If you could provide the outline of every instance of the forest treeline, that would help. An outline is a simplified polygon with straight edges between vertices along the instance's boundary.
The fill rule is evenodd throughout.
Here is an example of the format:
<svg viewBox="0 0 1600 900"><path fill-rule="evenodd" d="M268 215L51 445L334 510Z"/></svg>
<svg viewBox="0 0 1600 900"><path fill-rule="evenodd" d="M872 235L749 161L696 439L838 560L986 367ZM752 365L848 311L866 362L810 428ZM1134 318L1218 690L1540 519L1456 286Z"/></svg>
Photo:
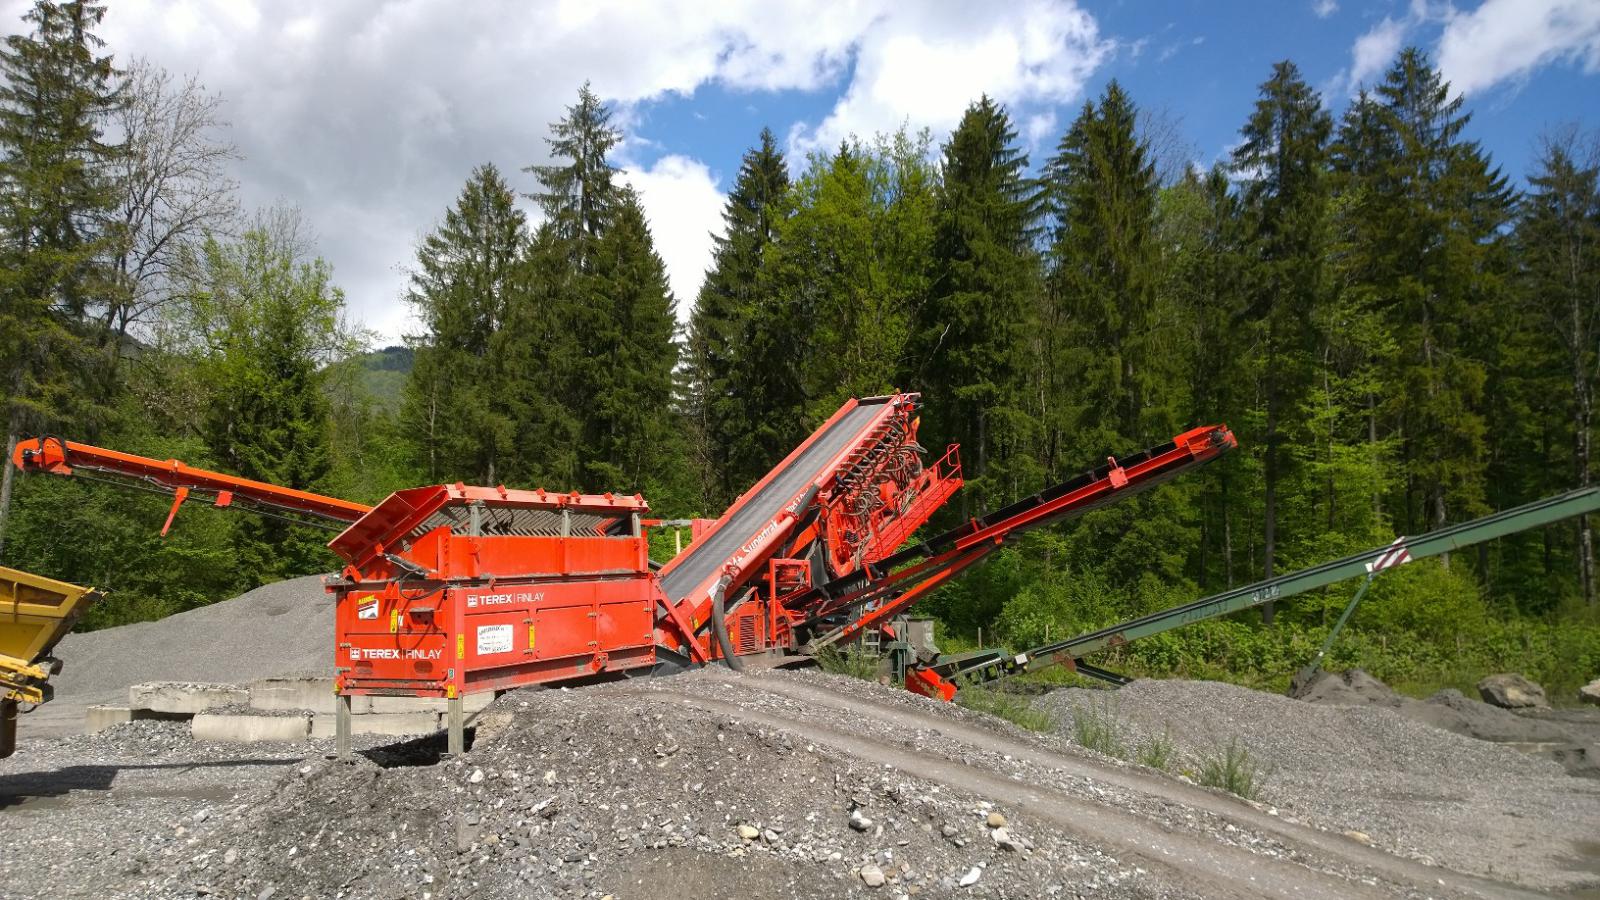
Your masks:
<svg viewBox="0 0 1600 900"><path fill-rule="evenodd" d="M1230 424L1241 449L1201 473L1022 541L926 603L955 643L984 634L1022 647L1591 483L1594 385L1600 374L1600 162L1595 141L1573 125L1547 134L1520 190L1464 132L1470 115L1422 51L1408 48L1337 116L1289 61L1268 71L1229 157L1207 171L1163 161L1151 121L1115 81L1086 103L1058 140L1030 158L1004 105L977 97L946 140L906 128L791 160L767 130L743 156L700 295L674 298L640 203L611 160L620 136L603 101L585 86L527 168L480 164L417 246L405 297L421 326L404 351L376 357L294 210L241 211L230 172L237 160L215 95L148 62L121 63L94 36L102 5L40 0L0 50L0 347L8 441L47 432L369 502L403 486L449 481L643 493L663 516L714 516L849 397L911 389L924 394L921 440L934 454L957 442L968 484L945 515L972 515L1199 424ZM1334 659L1416 687L1460 683L1490 668L1520 668L1562 686L1600 671L1591 523L1582 520L1402 568L1380 579ZM213 601L265 580L333 568L323 533L269 518L185 509L166 540L156 535L169 503L73 479L12 478L0 485L0 551L6 564L113 589L91 625L146 619ZM1114 661L1135 671L1277 680L1308 659L1350 592L1336 589L1284 605L1269 626L1254 612L1142 643Z"/></svg>

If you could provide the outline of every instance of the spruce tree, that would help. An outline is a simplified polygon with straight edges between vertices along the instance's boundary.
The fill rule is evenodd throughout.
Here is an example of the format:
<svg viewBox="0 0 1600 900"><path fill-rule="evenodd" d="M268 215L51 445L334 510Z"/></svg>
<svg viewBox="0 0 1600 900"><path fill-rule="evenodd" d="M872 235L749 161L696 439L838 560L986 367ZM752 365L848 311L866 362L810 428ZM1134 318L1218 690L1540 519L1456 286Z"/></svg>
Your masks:
<svg viewBox="0 0 1600 900"><path fill-rule="evenodd" d="M1158 186L1148 145L1137 133L1135 107L1115 80L1107 88L1098 105L1088 102L1049 162L1047 174L1053 218L1049 259L1053 291L1064 300L1071 331L1057 360L1072 411L1067 467L1085 466L1112 448L1133 448L1170 436L1174 420L1171 409L1160 402L1162 369L1156 336L1158 253L1155 231Z"/></svg>
<svg viewBox="0 0 1600 900"><path fill-rule="evenodd" d="M593 274L593 302L609 306L594 318L599 330L584 334L585 349L598 364L588 370L592 391L584 408L586 458L582 482L591 489L646 493L660 503L676 492L669 487L680 480L682 437L673 402L673 374L678 362L675 303L638 199L631 190L622 189L596 250Z"/></svg>
<svg viewBox="0 0 1600 900"><path fill-rule="evenodd" d="M517 390L506 382L505 342L498 338L523 283L518 273L529 240L524 215L516 206L514 194L492 163L476 166L455 204L447 210L442 224L420 242L407 296L426 329L416 340L416 358L407 386L403 414L418 451L418 461L430 480L494 485L502 478L515 436L507 399Z"/></svg>
<svg viewBox="0 0 1600 900"><path fill-rule="evenodd" d="M1325 291L1326 211L1328 199L1327 146L1333 123L1293 62L1283 61L1274 65L1272 77L1263 83L1252 114L1241 131L1243 141L1232 153L1233 172L1244 181L1243 196L1255 267L1250 319L1259 336L1259 386L1261 431L1257 440L1246 440L1262 455L1262 577L1273 577L1278 559L1281 492L1295 457L1288 444L1305 444L1303 429L1297 429L1310 389L1316 347L1315 318ZM1263 608L1265 619L1271 621L1272 604ZM1319 527L1311 518L1304 531Z"/></svg>
<svg viewBox="0 0 1600 900"><path fill-rule="evenodd" d="M1361 195L1365 260L1354 261L1395 342L1390 356L1381 363L1385 373L1377 411L1400 438L1407 485L1395 508L1405 531L1423 531L1485 511L1488 432L1483 409L1489 355L1494 352L1492 317L1501 286L1500 230L1511 214L1512 192L1477 144L1460 137L1470 117L1420 49L1404 49L1375 92L1374 107L1361 107L1347 124L1364 126L1340 141L1366 155L1346 162L1359 174L1355 190Z"/></svg>
<svg viewBox="0 0 1600 900"><path fill-rule="evenodd" d="M103 320L116 298L104 259L109 237L107 220L119 197L107 169L120 149L105 142L101 126L118 104L111 56L98 53L103 43L94 33L106 9L97 3L39 0L23 18L31 32L8 36L0 47L0 181L5 187L0 206L0 386L5 402L7 460L21 434L52 430L70 422L78 435L90 435L105 419L104 405L113 388L119 346L95 320ZM0 549L10 506L13 472L8 464L0 481Z"/></svg>
<svg viewBox="0 0 1600 900"><path fill-rule="evenodd" d="M748 362L746 333L758 304L764 255L782 217L789 185L787 164L770 129L763 129L758 146L747 151L723 212L724 232L714 238L714 258L691 317L687 350L690 369L689 410L700 448L704 500L707 510L720 510L751 482L742 480L750 473L734 471L731 449L752 422L765 416L763 397L741 388L735 377L743 362Z"/></svg>
<svg viewBox="0 0 1600 900"><path fill-rule="evenodd" d="M1020 456L1022 439L1031 420L1021 401L1023 338L1028 332L1037 272L1031 238L1037 212L1034 192L1026 175L1027 157L1017 146L1017 133L1006 110L986 95L969 107L943 148L940 186L934 222L929 295L915 313L907 369L910 384L926 393L925 436L936 446L959 441L969 488L962 492L963 515L973 502L980 509L1022 487L999 475L1011 456Z"/></svg>
<svg viewBox="0 0 1600 900"><path fill-rule="evenodd" d="M679 351L672 298L637 197L614 182L615 169L606 157L622 136L610 123L611 112L586 84L564 118L551 124L553 163L531 167L544 189L535 195L547 216L528 254L527 286L515 315L520 324L507 363L518 383L510 403L524 413L519 451L520 472L571 476L582 489L631 492L674 481L684 466L684 447L663 424L679 414L672 402ZM545 343L529 343L537 334Z"/></svg>
<svg viewBox="0 0 1600 900"><path fill-rule="evenodd" d="M580 89L577 102L567 108L565 117L551 124L552 136L545 140L557 162L526 167L523 171L534 174L544 189L529 196L540 204L555 238L568 243L568 252L579 271L587 269L593 240L597 240L607 225L618 199L614 178L616 170L608 160L608 154L621 140L621 133L611 125L612 113L586 82Z"/></svg>
<svg viewBox="0 0 1600 900"><path fill-rule="evenodd" d="M1536 171L1529 179L1532 190L1523 201L1515 234L1524 302L1532 309L1528 324L1564 383L1564 420L1557 428L1569 434L1571 465L1566 469L1575 485L1585 487L1592 483L1595 387L1600 378L1600 154L1593 145L1586 150L1571 132L1547 139ZM1581 596L1589 607L1597 604L1593 529L1589 515L1576 520L1576 554Z"/></svg>
<svg viewBox="0 0 1600 900"><path fill-rule="evenodd" d="M1058 410L1063 474L1101 464L1107 455L1140 449L1170 438L1188 412L1187 331L1176 304L1160 293L1161 260L1157 229L1158 186L1148 142L1138 133L1136 106L1114 80L1097 103L1089 102L1063 138L1046 171L1051 213L1050 291L1064 312L1050 365L1057 376L1051 391ZM1130 585L1149 576L1169 583L1181 579L1195 538L1186 494L1194 489L1190 484L1170 487L1089 516L1072 533L1069 560L1097 567L1113 584Z"/></svg>

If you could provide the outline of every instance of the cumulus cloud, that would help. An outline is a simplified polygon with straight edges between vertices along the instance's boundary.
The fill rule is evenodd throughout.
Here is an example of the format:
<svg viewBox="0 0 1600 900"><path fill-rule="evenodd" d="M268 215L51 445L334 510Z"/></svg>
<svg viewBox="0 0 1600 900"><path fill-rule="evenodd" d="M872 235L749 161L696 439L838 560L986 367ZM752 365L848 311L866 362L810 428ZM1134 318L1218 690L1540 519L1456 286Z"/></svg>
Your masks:
<svg viewBox="0 0 1600 900"><path fill-rule="evenodd" d="M1313 14L1320 18L1330 18L1338 9L1338 5L1337 0L1313 0L1312 7Z"/></svg>
<svg viewBox="0 0 1600 900"><path fill-rule="evenodd" d="M1470 95L1506 80L1523 77L1538 67L1560 61L1578 63L1588 72L1600 71L1600 4L1592 0L1488 0L1471 13L1448 10L1437 54L1437 64L1454 89Z"/></svg>
<svg viewBox="0 0 1600 900"><path fill-rule="evenodd" d="M943 131L982 92L1015 105L1073 100L1087 78L1115 49L1073 0L1035 0L983 5L957 1L838 0L819 3L674 0L483 0L471 3L429 3L412 0L115 0L100 32L120 59L143 56L175 72L194 73L223 96L234 140L246 157L238 173L246 205L287 203L301 206L357 315L389 338L399 335L406 312L398 299L413 245L451 203L474 164L492 160L520 191L535 188L521 167L548 161L545 133L586 78L616 108L618 124L631 131L621 161L638 183L679 298L687 308L708 260L709 203L717 186L703 163L667 156L632 131L648 102L715 83L735 92L832 91L839 97L831 112L794 132L810 147L856 131L866 136L908 120ZM26 0L0 0L0 14L17 24ZM688 206L653 199L675 195Z"/></svg>
<svg viewBox="0 0 1600 900"><path fill-rule="evenodd" d="M1391 65L1401 48L1410 24L1407 20L1398 20L1387 17L1357 39L1352 49L1352 63L1347 75L1347 88L1352 91L1359 86L1371 83L1372 79Z"/></svg>
<svg viewBox="0 0 1600 900"><path fill-rule="evenodd" d="M797 152L832 145L850 134L869 135L906 120L944 132L955 126L968 103L984 93L1010 105L1065 103L1078 98L1091 74L1114 54L1117 43L1100 35L1094 18L1073 3L1032 1L994 4L885 4L885 11L857 39L853 79L830 114L814 126L802 124L791 133L791 144Z"/></svg>
<svg viewBox="0 0 1600 900"><path fill-rule="evenodd" d="M646 168L634 167L624 168L623 177L638 193L652 232L657 250L666 265L680 321L686 323L713 252L713 234L722 232L721 212L726 197L718 190L716 178L703 163L680 155L667 155Z"/></svg>

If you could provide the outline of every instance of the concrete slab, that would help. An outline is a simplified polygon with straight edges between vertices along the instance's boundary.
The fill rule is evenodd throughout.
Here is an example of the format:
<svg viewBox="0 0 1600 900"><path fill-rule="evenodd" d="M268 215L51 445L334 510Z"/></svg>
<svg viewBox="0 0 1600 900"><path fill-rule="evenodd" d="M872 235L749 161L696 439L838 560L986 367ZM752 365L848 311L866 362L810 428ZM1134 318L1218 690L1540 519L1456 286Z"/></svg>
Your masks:
<svg viewBox="0 0 1600 900"><path fill-rule="evenodd" d="M430 712L411 712L407 713L371 713L352 716L352 735L368 734L398 736L406 736L430 734L439 730L441 726L441 714ZM336 716L319 714L313 717L311 724L311 738L332 738L336 734Z"/></svg>
<svg viewBox="0 0 1600 900"><path fill-rule="evenodd" d="M251 682L249 686L249 704L253 709L268 710L305 710L316 713L331 714L335 712L336 696L334 678L267 678Z"/></svg>
<svg viewBox="0 0 1600 900"><path fill-rule="evenodd" d="M185 721L191 718L189 714L175 713L162 713L144 709L135 709L128 707L104 705L92 705L85 709L83 733L95 733L120 724L135 721L152 720Z"/></svg>
<svg viewBox="0 0 1600 900"><path fill-rule="evenodd" d="M143 709L167 713L195 714L213 708L248 704L250 692L235 685L181 682L149 682L129 686L129 706L134 709Z"/></svg>
<svg viewBox="0 0 1600 900"><path fill-rule="evenodd" d="M192 720L192 733L195 740L231 742L292 742L306 740L310 734L311 715L292 715L270 716L266 715L199 713Z"/></svg>

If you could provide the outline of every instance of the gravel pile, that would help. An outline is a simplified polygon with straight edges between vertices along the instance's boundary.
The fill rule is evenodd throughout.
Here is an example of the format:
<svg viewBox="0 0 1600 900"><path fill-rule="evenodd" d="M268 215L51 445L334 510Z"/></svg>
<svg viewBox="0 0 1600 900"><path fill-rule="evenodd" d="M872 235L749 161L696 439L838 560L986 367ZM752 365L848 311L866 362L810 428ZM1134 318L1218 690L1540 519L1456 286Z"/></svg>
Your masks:
<svg viewBox="0 0 1600 900"><path fill-rule="evenodd" d="M322 576L308 576L262 586L238 597L155 621L66 636L54 652L65 663L61 674L52 678L56 698L21 719L21 742L81 730L83 708L97 704L126 705L128 686L147 681L174 681L244 683L262 677L303 674L333 674L333 599L322 589Z"/></svg>
<svg viewBox="0 0 1600 900"><path fill-rule="evenodd" d="M406 765L436 761L437 741L416 742L348 761L315 760L282 772L260 803L196 832L178 867L143 883L136 895L192 896L200 890L222 896L498 897L717 896L808 898L884 896L1050 897L1089 893L1105 897L1180 896L1146 874L1056 832L1009 820L995 804L829 750L782 729L673 704L629 686L572 691L524 691L504 697L492 708L468 755L433 765Z"/></svg>
<svg viewBox="0 0 1600 900"><path fill-rule="evenodd" d="M1287 814L1332 832L1358 832L1397 854L1469 872L1545 888L1571 888L1596 882L1593 835L1600 834L1600 780L1570 777L1556 762L1510 747L1453 733L1406 716L1371 686L1357 679L1352 705L1310 703L1217 682L1139 680L1117 692L1073 689L1054 692L1034 702L1058 715L1062 734L1073 735L1075 716L1084 715L1111 722L1130 754L1164 736L1175 745L1176 759L1167 768L1192 777L1233 740L1245 747L1266 773L1264 797ZM1323 696L1350 692L1350 684Z"/></svg>

